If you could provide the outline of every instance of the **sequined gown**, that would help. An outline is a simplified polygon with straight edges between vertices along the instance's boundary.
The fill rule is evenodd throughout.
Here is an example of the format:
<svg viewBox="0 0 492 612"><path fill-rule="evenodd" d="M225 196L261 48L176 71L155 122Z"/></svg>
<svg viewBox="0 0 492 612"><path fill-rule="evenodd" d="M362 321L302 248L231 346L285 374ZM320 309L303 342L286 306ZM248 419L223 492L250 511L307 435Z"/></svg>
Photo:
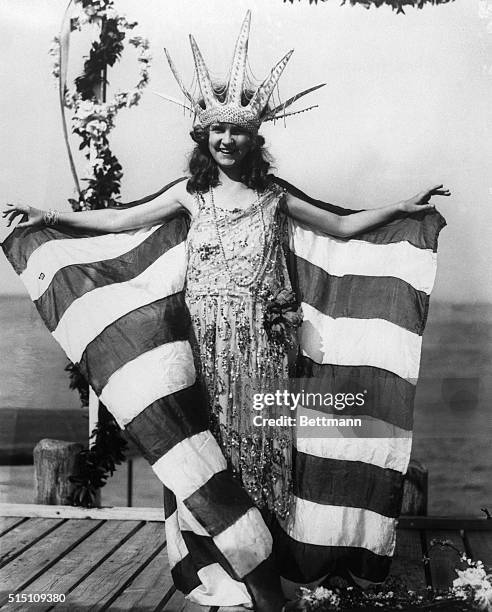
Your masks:
<svg viewBox="0 0 492 612"><path fill-rule="evenodd" d="M279 518L286 517L291 486L291 430L288 426L278 427L259 426L254 424L254 416L276 417L275 408L260 411L254 408L254 394L275 391L279 382L287 379L289 372L289 350L278 343L270 341L264 328L265 305L279 289L291 288L284 253L287 230L287 219L278 206L284 193L276 186L271 186L247 209L222 209L216 206L211 192L197 196L197 212L192 216L188 236L188 266L186 290L186 300L191 314L196 342L192 342L197 363L201 369L200 377L208 398L211 427L234 474L241 482L257 506L276 513Z"/></svg>

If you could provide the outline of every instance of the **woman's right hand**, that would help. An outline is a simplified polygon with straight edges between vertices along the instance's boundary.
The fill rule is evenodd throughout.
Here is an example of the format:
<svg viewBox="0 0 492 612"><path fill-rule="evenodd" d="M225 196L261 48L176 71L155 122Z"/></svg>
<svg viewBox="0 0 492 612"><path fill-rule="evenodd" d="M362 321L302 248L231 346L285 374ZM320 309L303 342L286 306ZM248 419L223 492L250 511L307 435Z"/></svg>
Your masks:
<svg viewBox="0 0 492 612"><path fill-rule="evenodd" d="M44 211L27 205L19 204L7 203L5 208L2 212L2 217L9 219L6 227L10 227L13 221L19 216L22 218L27 217L27 219L21 221L16 227L35 227L44 225Z"/></svg>

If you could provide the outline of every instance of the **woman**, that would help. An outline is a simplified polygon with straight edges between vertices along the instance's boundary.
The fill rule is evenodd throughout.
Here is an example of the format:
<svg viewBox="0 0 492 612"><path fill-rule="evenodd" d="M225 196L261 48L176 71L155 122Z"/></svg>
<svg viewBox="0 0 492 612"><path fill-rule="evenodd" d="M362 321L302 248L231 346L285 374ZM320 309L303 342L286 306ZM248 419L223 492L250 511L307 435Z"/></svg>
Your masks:
<svg viewBox="0 0 492 612"><path fill-rule="evenodd" d="M213 84L196 43L191 39L201 97L197 99L184 89L171 61L171 67L198 119L191 134L196 146L190 158L188 180L174 185L149 202L124 210L102 210L71 213L46 212L29 206L9 204L3 214L11 222L19 216L28 217L16 227L40 227L46 224L56 224L77 230L115 233L155 226L185 211L190 220L187 243L188 263L186 282L186 299L193 325L192 345L211 420L211 428L232 473L242 485L267 522L288 520L292 502L292 428L268 427L258 428L253 425L253 394L274 390L275 381L284 380L292 373L292 358L295 353L295 327L299 322L293 314L287 319L292 325L283 335L276 334L265 323L280 294L288 295L292 288L284 252L289 218L316 231L342 238L349 238L397 217L432 209L430 198L436 195L451 195L442 185L436 185L412 197L389 206L342 216L315 206L281 188L269 172L270 164L258 131L262 122L286 111L287 103L273 110L267 106L272 91L291 54L287 54L257 89L252 88L245 75L249 20L249 13L243 24L236 47L228 87L220 90ZM243 593L231 591L243 580L256 610L281 610L283 599L274 562L269 558L240 572L229 557L223 564L236 585L226 586L224 577L209 576L206 587L190 597L198 602L221 606L251 603ZM253 536L259 541L269 537L260 518L255 514ZM184 514L190 510L172 487ZM234 485L231 479L227 485L233 498ZM216 537L220 553L227 556ZM242 554L242 544L238 541L237 550Z"/></svg>

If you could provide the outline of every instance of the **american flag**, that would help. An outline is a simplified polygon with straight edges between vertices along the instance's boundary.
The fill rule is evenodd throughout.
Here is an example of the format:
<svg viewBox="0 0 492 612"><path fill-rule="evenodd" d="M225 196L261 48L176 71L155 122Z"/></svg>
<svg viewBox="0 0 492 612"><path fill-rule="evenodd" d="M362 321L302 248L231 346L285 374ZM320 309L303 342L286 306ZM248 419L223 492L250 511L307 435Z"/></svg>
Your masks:
<svg viewBox="0 0 492 612"><path fill-rule="evenodd" d="M439 213L432 211L396 220L352 239L332 238L289 219L288 266L304 314L298 372L306 384L336 393L351 390L367 390L365 405L346 409L345 415L364 417L365 434L334 430L330 435L312 435L298 429L294 452L294 501L289 519L267 528L258 509L229 472L220 448L208 429L207 406L201 392L190 342L191 321L185 302L187 217L181 214L158 226L115 234L86 234L56 227L15 229L1 247L24 283L43 320L71 361L78 364L93 390L139 447L164 485L167 546L175 586L200 605L249 605L268 580L275 581L275 563L288 580L307 583L345 567L358 577L377 582L385 579L395 547L395 526L400 508L403 479L410 457L414 398L422 341L436 269L437 237L445 222ZM275 179L280 186L316 206L346 215L352 212L311 199L281 179ZM302 409L309 416L335 412L318 407Z"/></svg>

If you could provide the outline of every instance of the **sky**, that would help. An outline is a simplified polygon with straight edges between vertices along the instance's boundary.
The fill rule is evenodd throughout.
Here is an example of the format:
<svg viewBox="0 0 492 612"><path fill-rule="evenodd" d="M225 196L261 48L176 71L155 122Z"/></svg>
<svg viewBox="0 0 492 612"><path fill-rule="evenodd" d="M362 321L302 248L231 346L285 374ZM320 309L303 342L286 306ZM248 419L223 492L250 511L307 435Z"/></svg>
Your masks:
<svg viewBox="0 0 492 612"><path fill-rule="evenodd" d="M165 60L163 49L166 45L186 83L191 83L194 68L187 34L193 33L214 75L226 75L239 27L248 7L252 10L249 62L255 76L263 78L288 49L296 49L280 81L280 93L284 99L312 85L325 82L327 86L304 99L306 105L319 104L317 109L261 129L275 159L276 173L314 197L350 208L372 208L405 199L433 184L442 183L452 191L452 197L435 201L448 223L440 237L435 299L453 302L492 302L491 232L492 228L492 119L492 1L461 0L420 10L409 8L400 16L387 7L369 9L333 1L310 6L307 0L292 4L277 0L144 0L115 0L115 8L140 23L135 33L149 38L153 55L151 83L138 107L120 112L110 145L124 167L122 201L146 196L185 172L186 157L193 144L189 138L190 118L152 93L156 90L180 99L180 93ZM51 75L50 43L58 31L67 0L1 0L0 11L1 90L0 95L0 204L15 200L41 208L69 209L67 199L75 194L63 140L55 79ZM120 64L109 72L109 95L120 89L131 89L138 80L134 49L127 49ZM88 35L73 34L69 75L79 74L88 45ZM22 284L0 255L0 294L25 293ZM81 174L85 161L76 155L77 166ZM1 222L0 241L9 233ZM78 146L75 136L72 140L74 151Z"/></svg>

